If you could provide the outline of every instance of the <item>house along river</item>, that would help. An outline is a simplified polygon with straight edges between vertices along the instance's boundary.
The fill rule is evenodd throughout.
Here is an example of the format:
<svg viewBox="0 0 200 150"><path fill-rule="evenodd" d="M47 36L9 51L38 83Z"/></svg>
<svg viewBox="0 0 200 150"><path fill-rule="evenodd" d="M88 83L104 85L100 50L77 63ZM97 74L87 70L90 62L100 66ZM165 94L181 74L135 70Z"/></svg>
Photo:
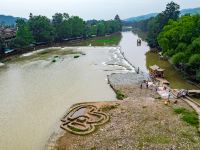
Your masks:
<svg viewBox="0 0 200 150"><path fill-rule="evenodd" d="M107 75L112 73L134 71L134 69L125 61L120 53L119 47L70 47L68 48L54 48L44 49L36 52L25 54L21 56L13 61L9 62L2 68L0 68L0 150L42 150L49 137L54 129L56 124L72 104L81 102L100 101L111 101L116 99L113 91L107 83ZM141 65L141 69L145 71L145 67L144 57L141 53L148 49L145 47L135 47L137 36L127 31L123 36L120 46L126 57L136 66ZM77 53L81 52L87 55L77 54L70 54L70 50ZM79 58L74 58L75 55L79 55ZM136 50L135 53L132 51Z"/></svg>

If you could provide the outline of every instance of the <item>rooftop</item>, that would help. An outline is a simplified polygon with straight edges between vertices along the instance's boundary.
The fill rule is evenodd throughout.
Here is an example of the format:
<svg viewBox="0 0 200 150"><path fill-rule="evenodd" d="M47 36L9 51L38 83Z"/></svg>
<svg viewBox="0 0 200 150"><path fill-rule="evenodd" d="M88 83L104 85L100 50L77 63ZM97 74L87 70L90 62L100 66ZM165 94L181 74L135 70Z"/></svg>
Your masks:
<svg viewBox="0 0 200 150"><path fill-rule="evenodd" d="M165 70L156 65L152 65L154 66L150 66L150 69L160 71L161 72Z"/></svg>

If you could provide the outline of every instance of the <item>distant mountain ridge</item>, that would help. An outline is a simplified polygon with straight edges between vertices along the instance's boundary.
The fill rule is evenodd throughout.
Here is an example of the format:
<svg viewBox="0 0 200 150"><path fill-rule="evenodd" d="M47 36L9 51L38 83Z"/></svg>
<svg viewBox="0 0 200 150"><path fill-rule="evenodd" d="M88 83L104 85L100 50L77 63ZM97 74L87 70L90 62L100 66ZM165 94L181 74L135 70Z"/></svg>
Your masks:
<svg viewBox="0 0 200 150"><path fill-rule="evenodd" d="M1 24L10 25L15 25L16 24L16 20L20 18L21 17L16 17L4 15L0 15L0 24L3 23ZM25 19L25 20L27 19L23 18L21 19Z"/></svg>
<svg viewBox="0 0 200 150"><path fill-rule="evenodd" d="M154 17L159 14L157 13L150 13L148 14L135 17L128 18L123 20L123 21L130 22L137 22L143 20L149 19L149 18ZM200 14L200 7L196 8L182 9L181 11L181 16L187 14Z"/></svg>

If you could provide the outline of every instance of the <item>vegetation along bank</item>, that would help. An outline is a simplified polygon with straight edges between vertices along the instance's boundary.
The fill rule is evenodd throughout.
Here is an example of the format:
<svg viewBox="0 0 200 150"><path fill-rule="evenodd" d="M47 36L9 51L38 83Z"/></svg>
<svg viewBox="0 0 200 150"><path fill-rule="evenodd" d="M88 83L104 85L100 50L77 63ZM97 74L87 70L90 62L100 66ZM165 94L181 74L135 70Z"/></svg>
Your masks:
<svg viewBox="0 0 200 150"><path fill-rule="evenodd" d="M152 49L156 49L162 52L162 55L166 58L178 69L182 72L185 77L197 83L200 83L200 28L199 24L200 20L200 14L193 15L187 14L180 17L179 5L173 2L170 2L164 11L160 13L155 17L145 20L134 23L133 24L134 29L138 29L141 31L146 33L147 35L146 39L149 45Z"/></svg>
<svg viewBox="0 0 200 150"><path fill-rule="evenodd" d="M28 20L20 19L16 20L16 25L14 29L6 26L1 27L2 31L0 35L0 58L3 58L8 52L12 51L16 51L15 55L18 51L23 54L23 50L31 49L35 50L35 46L48 45L52 45L52 43L58 43L91 38L96 37L108 36L114 33L120 32L122 27L121 20L117 14L114 19L106 21L102 20L93 20L85 21L81 18L77 16L70 16L66 14L57 13L50 19L45 16L35 16L31 13ZM115 44L120 38L111 38L107 37L106 39L102 39L97 40L97 43L102 43L102 45L109 44ZM11 31L11 29L14 30L12 36L7 36L8 31Z"/></svg>

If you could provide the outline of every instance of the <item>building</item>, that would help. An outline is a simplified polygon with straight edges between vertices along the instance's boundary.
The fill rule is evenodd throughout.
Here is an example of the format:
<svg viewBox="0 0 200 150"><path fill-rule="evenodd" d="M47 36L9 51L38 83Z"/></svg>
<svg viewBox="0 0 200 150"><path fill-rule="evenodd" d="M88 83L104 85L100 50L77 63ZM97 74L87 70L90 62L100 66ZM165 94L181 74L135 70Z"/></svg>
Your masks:
<svg viewBox="0 0 200 150"><path fill-rule="evenodd" d="M159 85L165 86L165 85L169 86L170 84L170 82L165 79L164 78L164 69L163 69L156 65L152 65L154 66L150 66L149 69L150 76L156 81L160 84Z"/></svg>
<svg viewBox="0 0 200 150"><path fill-rule="evenodd" d="M15 39L16 35L16 29L14 28L10 28L0 27L0 37L3 41L5 45L5 49L9 49L10 48L10 44L13 39Z"/></svg>

